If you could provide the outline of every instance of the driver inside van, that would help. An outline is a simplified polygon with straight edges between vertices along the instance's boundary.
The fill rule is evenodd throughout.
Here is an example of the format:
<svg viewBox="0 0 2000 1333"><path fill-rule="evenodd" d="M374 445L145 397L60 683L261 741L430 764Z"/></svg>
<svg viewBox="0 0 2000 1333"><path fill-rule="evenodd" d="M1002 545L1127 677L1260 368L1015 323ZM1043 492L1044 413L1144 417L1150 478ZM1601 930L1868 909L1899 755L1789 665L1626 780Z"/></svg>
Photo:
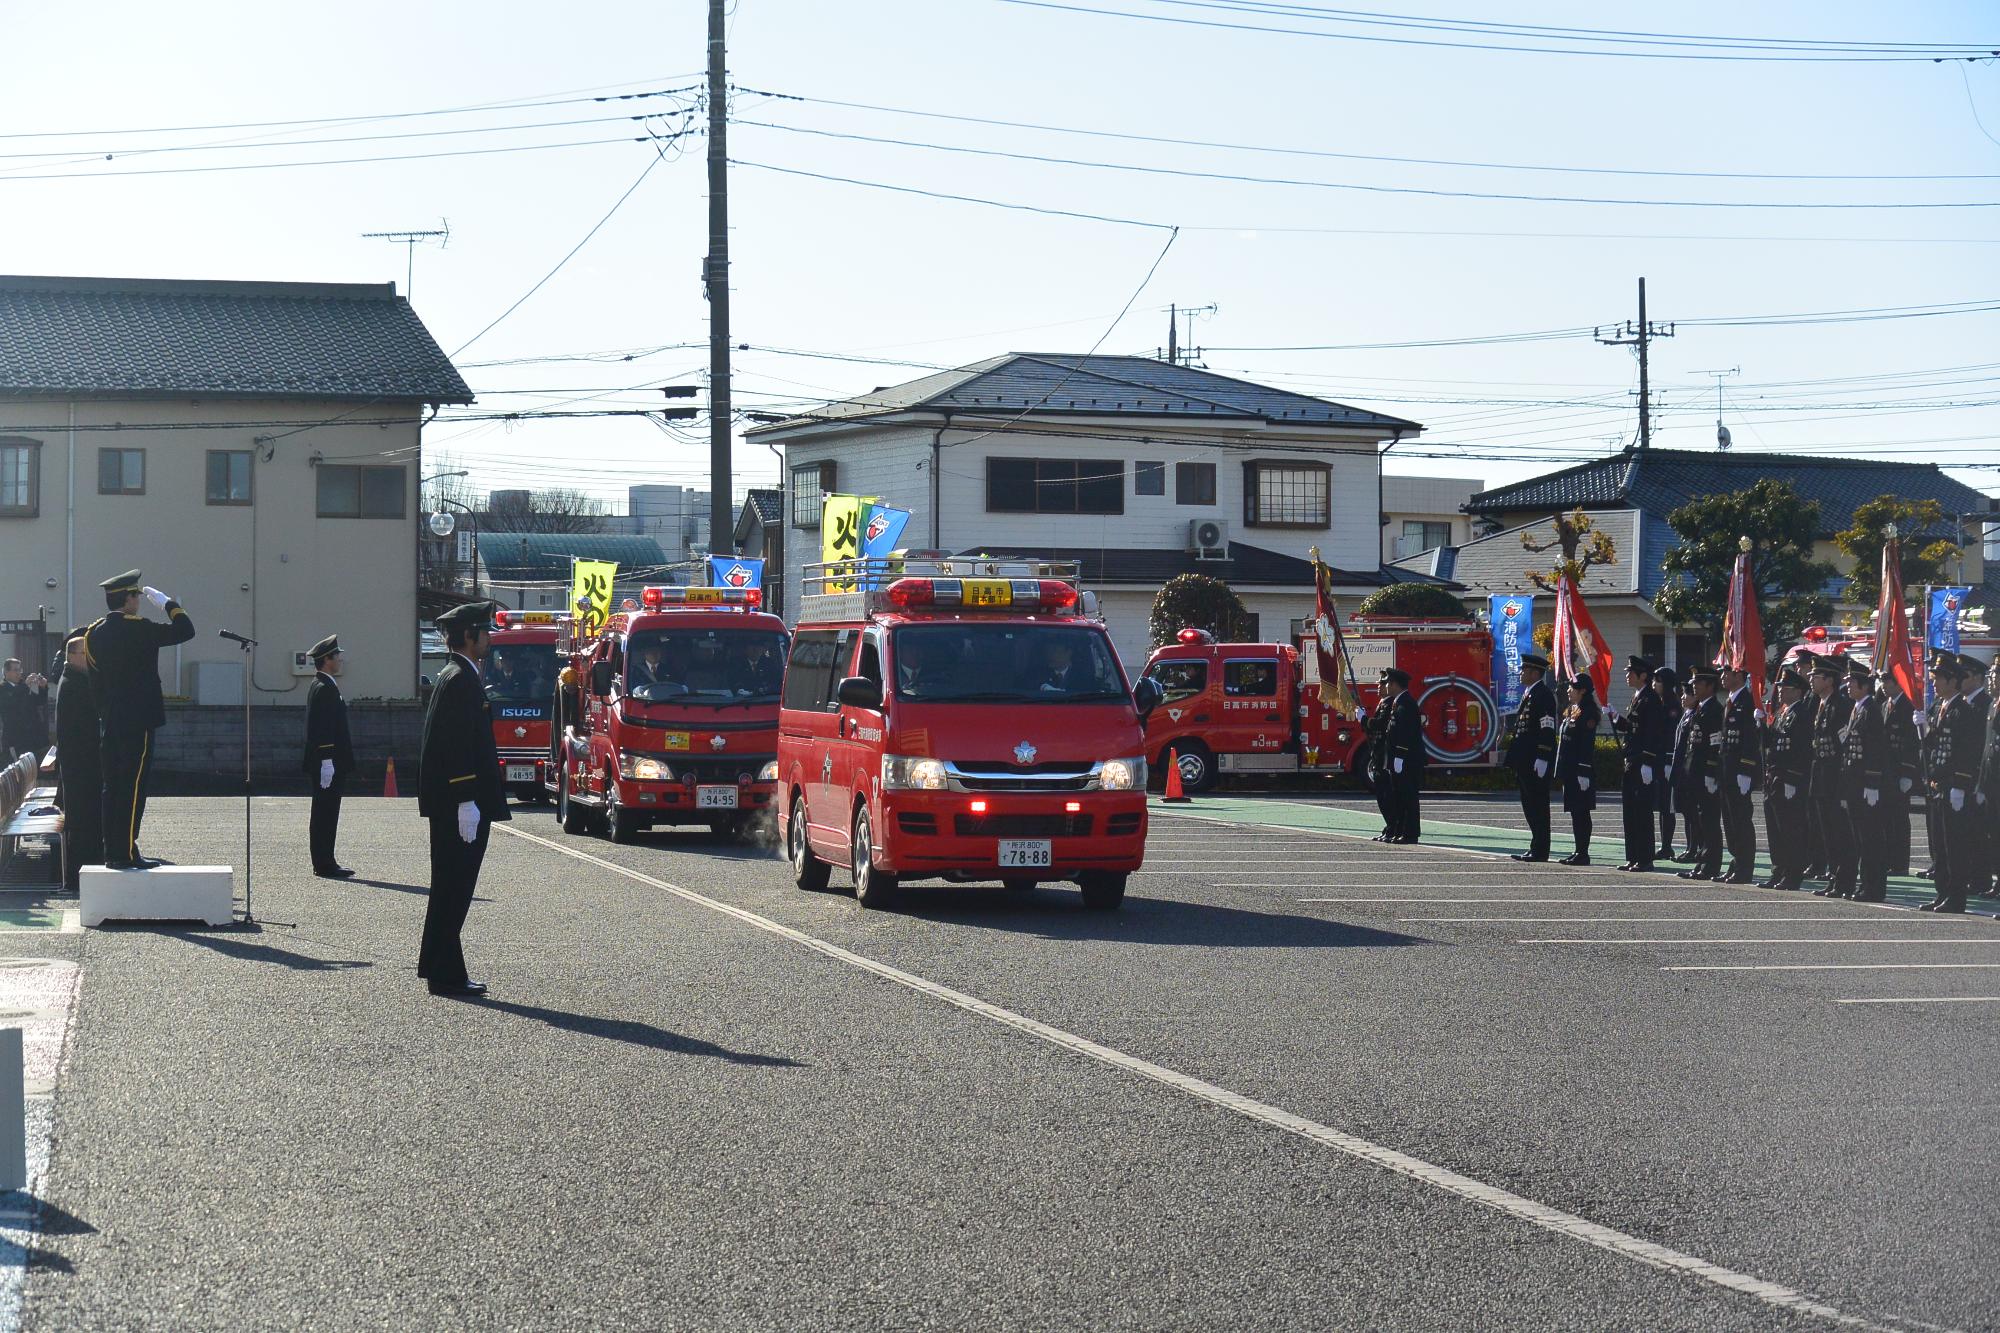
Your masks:
<svg viewBox="0 0 2000 1333"><path fill-rule="evenodd" d="M896 657L899 693L922 697L951 693L959 678L957 646L938 633L905 633L896 637Z"/></svg>

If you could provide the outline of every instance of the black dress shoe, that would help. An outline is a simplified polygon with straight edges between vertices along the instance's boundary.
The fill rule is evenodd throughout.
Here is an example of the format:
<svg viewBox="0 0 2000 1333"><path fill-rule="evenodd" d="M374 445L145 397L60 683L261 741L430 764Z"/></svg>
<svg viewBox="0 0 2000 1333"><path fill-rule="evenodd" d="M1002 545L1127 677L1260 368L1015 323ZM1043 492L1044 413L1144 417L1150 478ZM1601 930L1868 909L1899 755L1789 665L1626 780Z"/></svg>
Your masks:
<svg viewBox="0 0 2000 1333"><path fill-rule="evenodd" d="M1955 899L1939 905L1934 909L1937 914L1964 914L1967 910L1965 904Z"/></svg>
<svg viewBox="0 0 2000 1333"><path fill-rule="evenodd" d="M1419 842L1419 838L1415 836L1406 835L1389 839L1389 841L1401 845L1414 845Z"/></svg>
<svg viewBox="0 0 2000 1333"><path fill-rule="evenodd" d="M485 995L488 989L485 983L468 979L456 984L432 982L428 985L429 992L434 995L464 998L475 998Z"/></svg>
<svg viewBox="0 0 2000 1333"><path fill-rule="evenodd" d="M1512 854L1512 858L1518 862L1531 863L1544 862L1548 860L1547 854L1538 854L1530 852Z"/></svg>
<svg viewBox="0 0 2000 1333"><path fill-rule="evenodd" d="M1715 877L1715 882L1737 885L1745 885L1753 883L1752 878L1748 872L1734 871Z"/></svg>
<svg viewBox="0 0 2000 1333"><path fill-rule="evenodd" d="M128 860L106 860L103 864L106 869L123 871L128 870L141 869L138 865Z"/></svg>
<svg viewBox="0 0 2000 1333"><path fill-rule="evenodd" d="M1916 910L1920 912L1934 912L1938 910L1940 905L1939 899L1931 902L1920 905Z"/></svg>
<svg viewBox="0 0 2000 1333"><path fill-rule="evenodd" d="M1678 859L1672 844L1661 846L1655 854L1654 860L1674 860Z"/></svg>
<svg viewBox="0 0 2000 1333"><path fill-rule="evenodd" d="M1865 903L1878 904L1886 901L1886 892L1881 890L1854 894L1851 900L1858 903Z"/></svg>
<svg viewBox="0 0 2000 1333"><path fill-rule="evenodd" d="M1640 873L1651 873L1655 871L1656 867L1654 863L1650 861L1634 862L1628 868L1633 871Z"/></svg>
<svg viewBox="0 0 2000 1333"><path fill-rule="evenodd" d="M1677 877L1687 880L1694 880L1706 878L1704 874L1694 869L1687 869L1676 872Z"/></svg>
<svg viewBox="0 0 2000 1333"><path fill-rule="evenodd" d="M1756 882L1757 887L1769 889L1774 889L1780 887L1780 881L1774 876L1770 876Z"/></svg>
<svg viewBox="0 0 2000 1333"><path fill-rule="evenodd" d="M1791 881L1781 881L1770 886L1777 891L1797 891L1803 887L1799 882Z"/></svg>
<svg viewBox="0 0 2000 1333"><path fill-rule="evenodd" d="M356 872L344 866L335 865L329 867L317 868L312 872L319 877L341 879L352 878Z"/></svg>
<svg viewBox="0 0 2000 1333"><path fill-rule="evenodd" d="M1567 864L1580 867L1587 867L1592 864L1591 860L1587 854L1578 854L1566 861Z"/></svg>

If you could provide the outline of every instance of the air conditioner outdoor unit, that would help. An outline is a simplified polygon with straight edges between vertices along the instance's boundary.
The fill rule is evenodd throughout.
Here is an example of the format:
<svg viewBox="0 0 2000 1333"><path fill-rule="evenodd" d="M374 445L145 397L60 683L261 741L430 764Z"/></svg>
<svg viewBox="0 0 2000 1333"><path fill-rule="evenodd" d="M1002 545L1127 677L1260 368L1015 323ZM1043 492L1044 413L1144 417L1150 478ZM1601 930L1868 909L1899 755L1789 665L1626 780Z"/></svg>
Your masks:
<svg viewBox="0 0 2000 1333"><path fill-rule="evenodd" d="M1229 534L1225 523L1214 519L1192 519L1189 524L1188 541L1188 550L1201 560L1228 560Z"/></svg>

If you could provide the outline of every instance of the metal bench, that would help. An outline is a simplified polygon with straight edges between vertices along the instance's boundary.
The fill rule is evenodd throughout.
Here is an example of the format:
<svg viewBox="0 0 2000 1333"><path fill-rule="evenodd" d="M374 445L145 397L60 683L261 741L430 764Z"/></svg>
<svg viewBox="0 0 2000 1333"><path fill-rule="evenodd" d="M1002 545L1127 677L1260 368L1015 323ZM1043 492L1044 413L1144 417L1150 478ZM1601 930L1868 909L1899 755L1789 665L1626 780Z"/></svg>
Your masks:
<svg viewBox="0 0 2000 1333"><path fill-rule="evenodd" d="M53 765L26 753L0 772L0 872L8 872L7 879L20 879L23 866L13 865L25 842L38 847L37 855L21 857L22 861L38 861L40 874L29 878L58 883L62 882L63 818L56 804L56 787L34 785L39 771L45 767L52 773Z"/></svg>

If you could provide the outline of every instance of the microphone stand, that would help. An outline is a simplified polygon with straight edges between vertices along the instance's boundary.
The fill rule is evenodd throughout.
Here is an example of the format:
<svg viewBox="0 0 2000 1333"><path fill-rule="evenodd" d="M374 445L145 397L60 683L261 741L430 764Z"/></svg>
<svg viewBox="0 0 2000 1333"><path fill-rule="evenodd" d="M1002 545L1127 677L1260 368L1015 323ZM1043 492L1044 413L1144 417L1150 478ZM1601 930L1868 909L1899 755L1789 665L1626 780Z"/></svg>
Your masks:
<svg viewBox="0 0 2000 1333"><path fill-rule="evenodd" d="M219 636L237 644L245 656L243 743L244 847L245 909L242 925L255 926L252 908L251 869L251 810L252 800L251 739L251 679L254 669L252 654L258 641L222 629Z"/></svg>

